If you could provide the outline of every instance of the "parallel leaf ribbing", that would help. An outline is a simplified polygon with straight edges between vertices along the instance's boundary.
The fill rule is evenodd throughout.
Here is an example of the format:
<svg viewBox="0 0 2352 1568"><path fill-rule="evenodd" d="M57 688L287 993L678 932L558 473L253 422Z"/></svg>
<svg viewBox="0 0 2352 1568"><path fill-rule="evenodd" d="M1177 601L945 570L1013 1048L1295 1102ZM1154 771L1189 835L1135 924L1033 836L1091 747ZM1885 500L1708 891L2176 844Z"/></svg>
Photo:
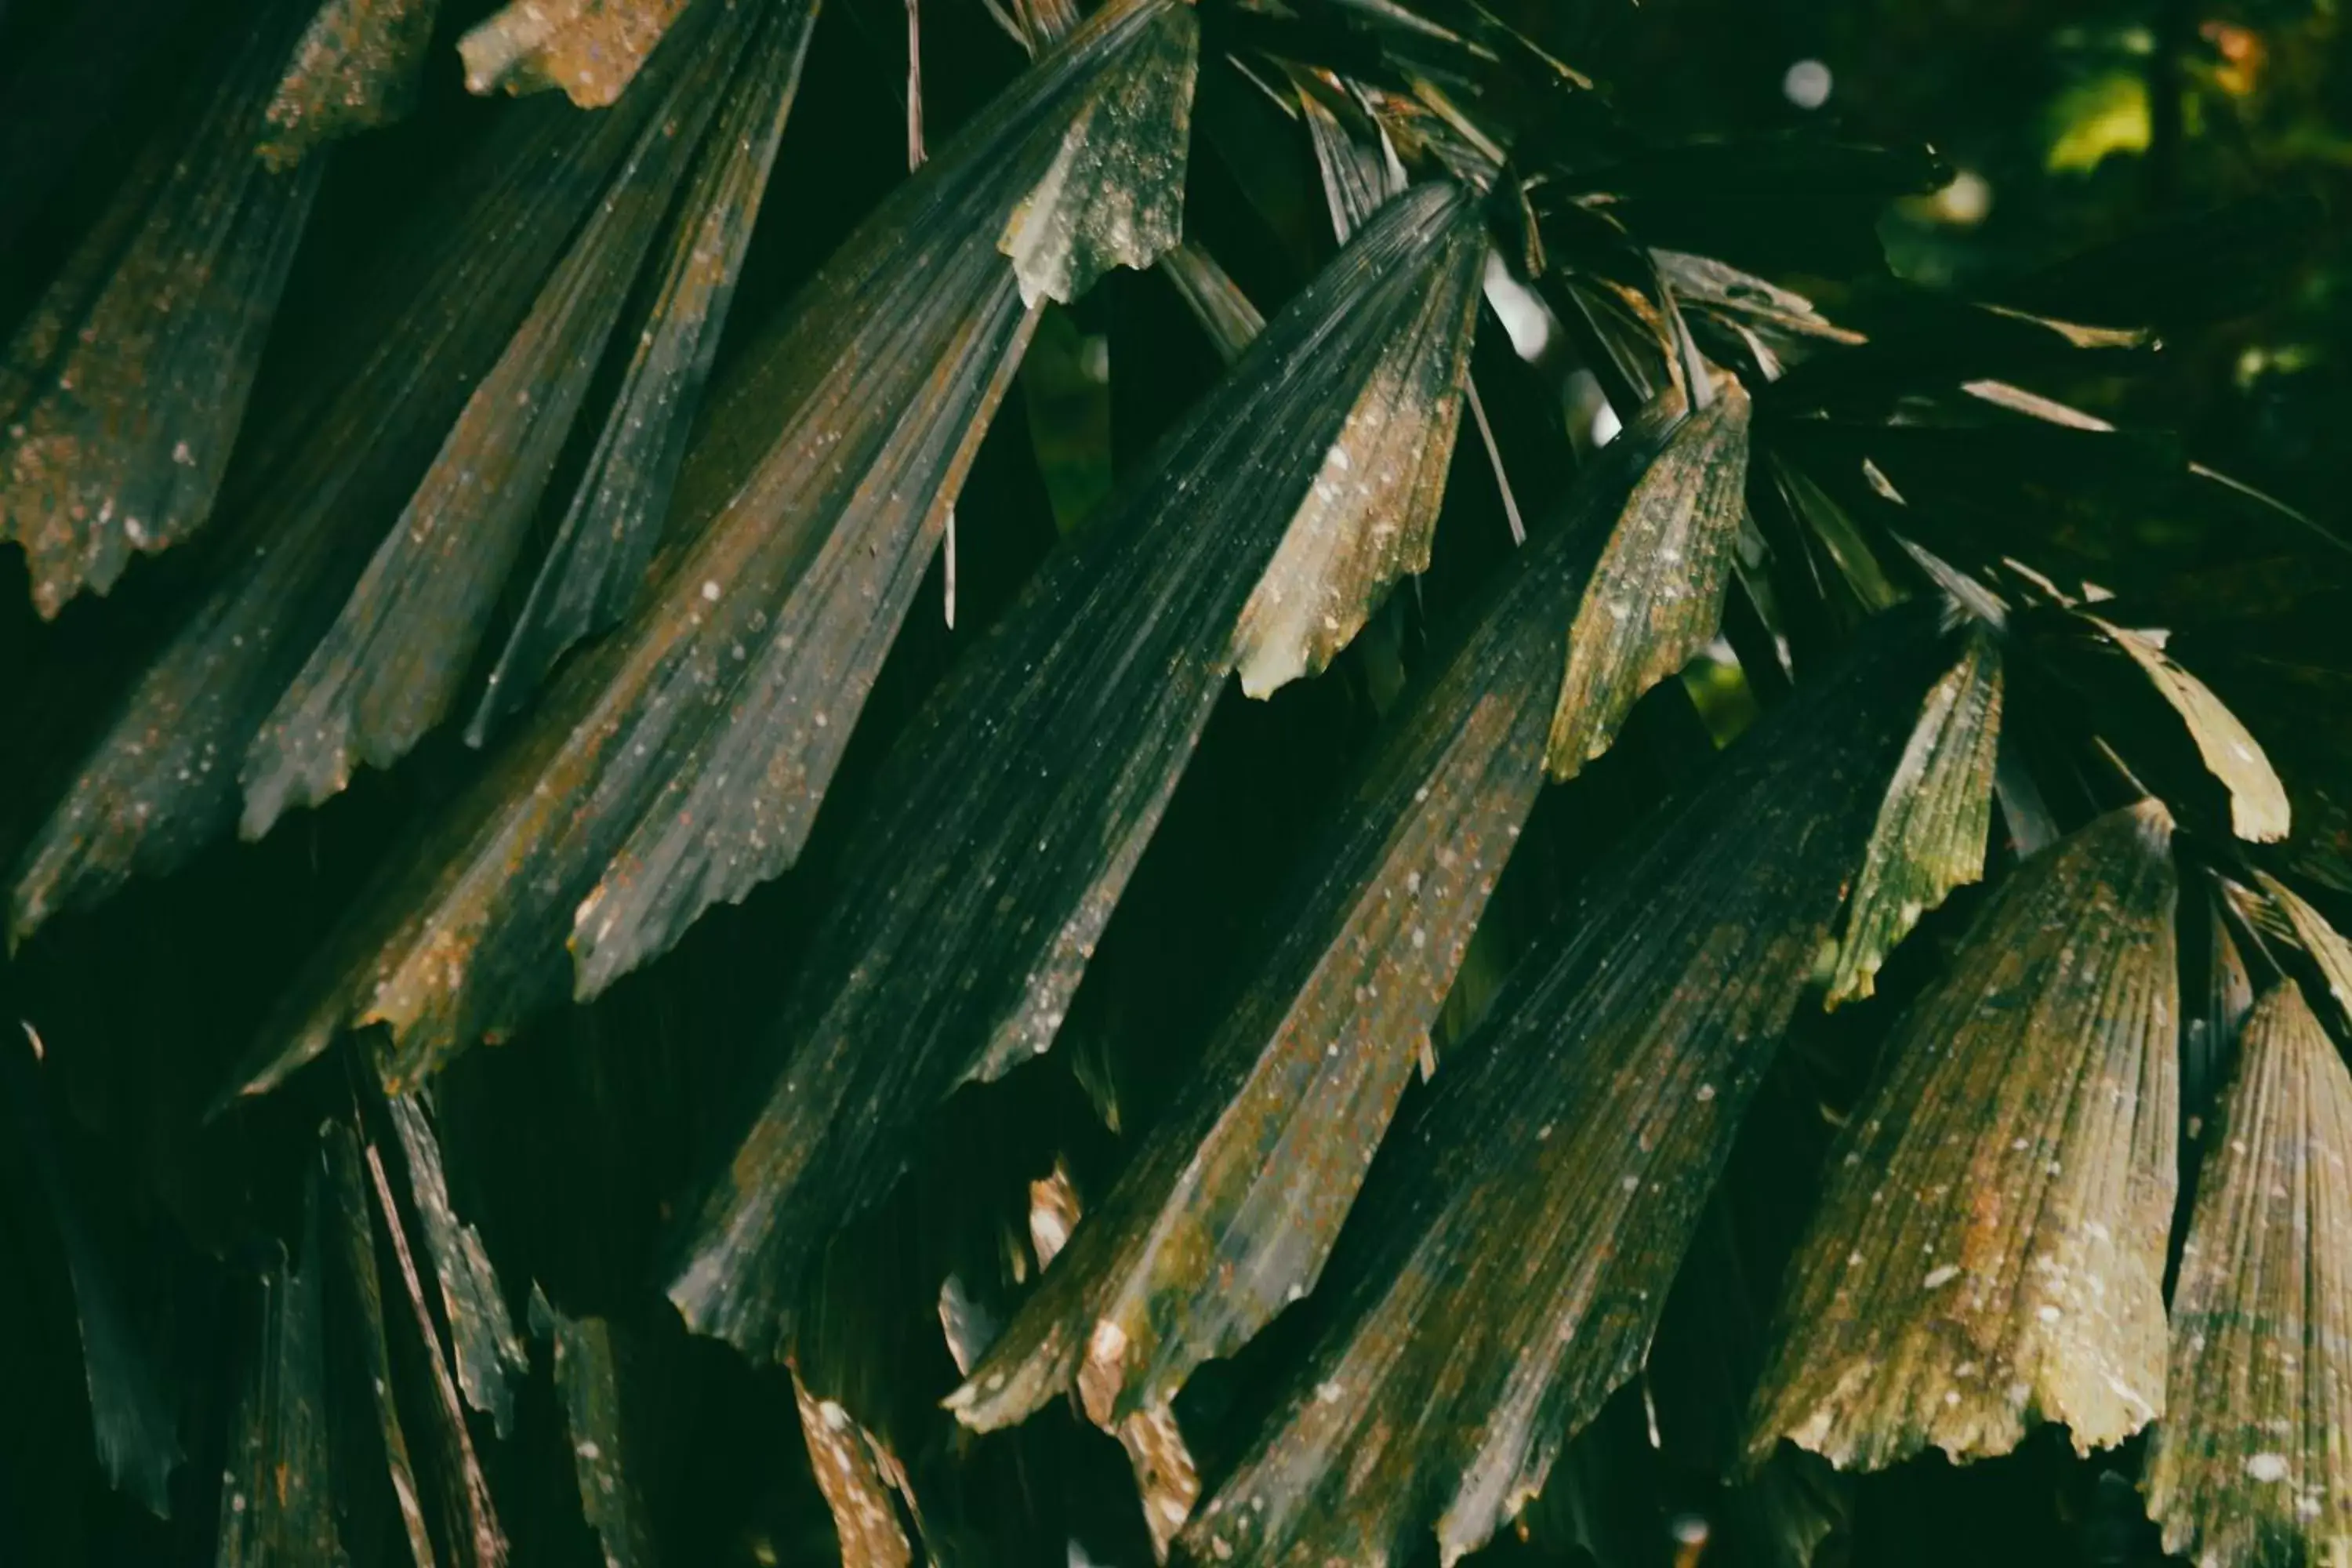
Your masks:
<svg viewBox="0 0 2352 1568"><path fill-rule="evenodd" d="M709 133L668 241L653 303L603 431L468 729L468 742L481 745L495 721L522 708L562 653L581 639L615 625L638 594L665 519L789 113L814 23L815 5L769 5Z"/></svg>
<svg viewBox="0 0 2352 1568"><path fill-rule="evenodd" d="M516 1332L490 1259L478 1231L458 1217L453 1205L435 1131L425 1104L415 1096L393 1096L386 1104L408 1173L409 1184L451 1335L457 1382L468 1406L491 1415L495 1431L505 1436L513 1421L512 1381L529 1374L529 1356Z"/></svg>
<svg viewBox="0 0 2352 1568"><path fill-rule="evenodd" d="M1422 1114L1392 1134L1321 1285L1338 1296L1331 1327L1288 1380L1275 1415L1177 1543L1187 1563L1395 1563L1433 1525L1444 1563L1475 1550L1539 1490L1563 1445L1641 1365L1671 1283L1747 1105L1800 996L1943 653L1926 610L1884 616L1842 666L1745 736L1720 772L1652 837L1595 873L1591 892L1567 915L1559 946L1522 963L1480 1030L1439 1076Z"/></svg>
<svg viewBox="0 0 2352 1568"><path fill-rule="evenodd" d="M2242 1032L2239 1076L2212 1141L2174 1293L2168 1413L2151 1441L2145 1484L2149 1513L2162 1528L2164 1548L2207 1568L2352 1562L2352 1074L2294 984L2283 982L2258 1001Z"/></svg>
<svg viewBox="0 0 2352 1568"><path fill-rule="evenodd" d="M625 1416L625 1384L627 1374L621 1342L612 1324L599 1318L572 1318L557 1311L535 1288L530 1308L533 1334L551 1342L552 1379L563 1410L583 1516L598 1535L608 1568L656 1568L653 1527L637 1480L638 1455Z"/></svg>
<svg viewBox="0 0 2352 1568"><path fill-rule="evenodd" d="M1438 184L1393 201L1256 340L1223 388L1164 443L1155 462L1032 588L924 710L883 766L876 806L845 845L841 901L787 997L778 1035L787 1058L765 1108L711 1198L672 1293L690 1324L765 1357L780 1351L794 1279L818 1239L847 1212L881 1197L905 1158L906 1139L960 1081L992 1078L1048 1048L1113 907L1155 828L1232 667L1230 637L1252 588L1335 447L1354 439L1344 421L1365 386L1398 353L1452 361L1484 246L1472 207L1455 188Z"/></svg>
<svg viewBox="0 0 2352 1568"><path fill-rule="evenodd" d="M1263 698L1290 680L1319 673L1351 641L1397 580L1427 569L1462 410L1471 339L1465 320L1454 354L1433 358L1402 351L1384 363L1349 413L1347 439L1334 446L1305 504L1245 605L1236 638L1238 673L1245 693ZM1300 95L1325 174L1336 237L1343 243L1406 183L1392 153L1360 166L1356 148L1311 93ZM1475 313L1478 297L1473 292L1463 300L1465 313ZM1335 174L1335 166L1347 168L1354 177Z"/></svg>
<svg viewBox="0 0 2352 1568"><path fill-rule="evenodd" d="M2080 1452L2118 1444L2165 1409L2163 1271L2177 1177L2179 1008L2169 815L2149 800L2102 817L2022 865L1991 899L1948 969L1906 1014L1885 1047L1881 1074L1832 1157L1825 1197L1790 1273L1774 1355L1756 1394L1750 1451L1761 1458L1784 1436L1846 1468L1880 1468L1932 1446L1960 1460L2007 1453L2039 1422L2064 1423Z"/></svg>
<svg viewBox="0 0 2352 1568"><path fill-rule="evenodd" d="M1990 828L2001 704L2002 675L1999 648L1986 631L1971 637L1969 653L1930 693L1926 719L1906 752L1884 806L1855 888L1825 1005L1873 995L1877 969L1924 913L1938 906L1954 889L1982 878Z"/></svg>
<svg viewBox="0 0 2352 1568"><path fill-rule="evenodd" d="M16 541L27 552L36 610L52 617L79 593L109 591L135 554L158 552L188 538L208 521L242 423L260 355L320 180L319 165L276 172L256 156L268 106L301 6L283 2L263 9L237 50L198 82L203 94L166 127L0 356L0 542Z"/></svg>
<svg viewBox="0 0 2352 1568"><path fill-rule="evenodd" d="M333 623L321 634L249 746L240 773L245 791L244 836L261 837L289 805L316 805L345 788L358 765L390 766L447 715L472 665L491 611L524 544L528 530L637 275L719 99L732 57L741 49L741 28L675 34L668 47L707 56L645 85L658 97L629 153L497 363L477 385L407 503L389 526ZM730 22L742 12L703 12Z"/></svg>
<svg viewBox="0 0 2352 1568"><path fill-rule="evenodd" d="M329 359L274 427L257 432L218 579L205 591L129 693L16 868L11 910L12 934L26 936L59 909L93 903L136 873L162 874L234 826L239 811L238 760L359 577L391 516L432 459L475 383L495 362L612 168L634 141L642 100L589 121L553 102L514 110L457 181L444 208L426 214L394 250L352 333L352 358Z"/></svg>
<svg viewBox="0 0 2352 1568"><path fill-rule="evenodd" d="M1399 718L1268 932L1269 952L1253 985L1129 1167L950 1403L966 1424L987 1430L1024 1417L1076 1379L1090 1417L1114 1430L1140 1407L1164 1408L1195 1366L1239 1348L1289 1301L1311 1290L1451 985L1467 942L1542 783L1544 746L1559 684L1559 635L1633 489L1677 422L1663 415L1637 422L1581 479L1568 510L1517 562L1469 633Z"/></svg>
<svg viewBox="0 0 2352 1568"><path fill-rule="evenodd" d="M412 1084L454 1055L562 994L567 935L579 994L587 996L671 945L712 902L738 900L796 859L873 682L941 537L946 518L1034 322L993 233L1105 94L1149 67L1165 111L1129 131L1176 137L1190 92L1190 53L1171 67L1164 47L1192 39L1191 10L1179 0L1118 0L1049 55L881 206L740 360L678 476L672 539L625 626L565 674L505 757L450 814L437 838L364 900L322 973L265 1039L242 1083L258 1090L316 1053L347 1023L389 1024L388 1085ZM1126 148L1144 202L1174 203L1182 184L1164 148ZM1108 189L1068 195L1067 209L1127 199Z"/></svg>
<svg viewBox="0 0 2352 1568"><path fill-rule="evenodd" d="M1606 751L1636 700L1702 652L1717 634L1743 511L1751 404L1740 383L1719 375L1712 400L1691 415L1639 483L1615 534L1586 587L1568 635L1567 663L1548 742L1549 771L1563 781Z"/></svg>

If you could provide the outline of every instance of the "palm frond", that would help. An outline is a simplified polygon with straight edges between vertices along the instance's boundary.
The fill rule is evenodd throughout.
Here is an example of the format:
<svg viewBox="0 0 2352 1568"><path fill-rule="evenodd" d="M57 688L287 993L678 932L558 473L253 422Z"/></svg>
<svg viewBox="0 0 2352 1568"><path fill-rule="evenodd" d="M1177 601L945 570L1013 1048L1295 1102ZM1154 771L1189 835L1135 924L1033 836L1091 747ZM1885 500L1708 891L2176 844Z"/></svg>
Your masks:
<svg viewBox="0 0 2352 1568"><path fill-rule="evenodd" d="M2064 1423L2079 1452L2119 1443L2165 1411L2163 1263L2176 1178L2179 1009L2169 816L2153 801L2109 814L2032 859L2000 886L1949 969L1911 1008L1886 1045L1885 1069L1832 1162L1824 1200L1784 1297L1781 1345L1755 1397L1755 1453L1786 1436L1846 1468L1881 1468L1932 1445L1958 1460L2008 1453L2035 1423Z"/></svg>

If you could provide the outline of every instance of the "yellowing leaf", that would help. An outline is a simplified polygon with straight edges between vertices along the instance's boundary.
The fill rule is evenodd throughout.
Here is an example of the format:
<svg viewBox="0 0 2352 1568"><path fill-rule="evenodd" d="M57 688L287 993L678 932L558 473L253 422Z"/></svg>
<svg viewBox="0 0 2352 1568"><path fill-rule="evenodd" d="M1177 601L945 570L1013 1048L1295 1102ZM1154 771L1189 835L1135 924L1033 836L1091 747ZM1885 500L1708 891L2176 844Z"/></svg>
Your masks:
<svg viewBox="0 0 2352 1568"><path fill-rule="evenodd" d="M2229 789L2232 827L2239 837L2268 843L2286 837L2291 826L2291 809L2285 791L2258 742L2210 689L2164 654L2162 636L2119 627L2093 616L2084 616L2148 675L2150 681L2181 718L2209 771Z"/></svg>
<svg viewBox="0 0 2352 1568"><path fill-rule="evenodd" d="M1049 167L1007 218L999 247L1013 259L1024 305L1072 300L1115 265L1145 268L1181 238L1182 199L1198 43L1198 20L1190 1L1139 7L1145 23L1131 43L1096 80L1089 100L1075 115Z"/></svg>
<svg viewBox="0 0 2352 1568"><path fill-rule="evenodd" d="M1884 1048L1882 1071L1832 1157L1825 1197L1789 1276L1774 1355L1756 1392L1750 1454L1761 1458L1784 1436L1844 1468L1882 1468L1931 1446L1959 1460L2009 1453L2034 1422L2063 1422L2081 1453L2123 1441L2165 1408L2163 1270L2176 1181L2178 994L2169 816L2152 800L2104 816L2021 866L1988 902L1949 969L1913 1005Z"/></svg>
<svg viewBox="0 0 2352 1568"><path fill-rule="evenodd" d="M615 101L690 0L515 0L469 30L458 42L469 91L483 95L501 88L515 95L560 88L581 109L603 108Z"/></svg>

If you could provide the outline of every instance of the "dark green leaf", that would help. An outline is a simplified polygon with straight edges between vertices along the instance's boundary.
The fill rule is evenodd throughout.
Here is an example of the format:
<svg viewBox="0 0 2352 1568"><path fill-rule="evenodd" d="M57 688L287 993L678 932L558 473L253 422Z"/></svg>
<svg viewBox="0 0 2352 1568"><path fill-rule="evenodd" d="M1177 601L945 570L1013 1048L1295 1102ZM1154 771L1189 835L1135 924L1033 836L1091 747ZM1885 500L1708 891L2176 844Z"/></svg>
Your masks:
<svg viewBox="0 0 2352 1568"><path fill-rule="evenodd" d="M656 99L633 147L497 363L478 384L406 506L384 534L335 621L320 637L253 739L239 773L247 799L240 829L249 839L263 837L289 805L316 805L343 789L359 763L385 767L404 754L452 708L550 478L638 270L716 108L719 83L742 44L740 27L711 35L688 24L671 38L663 78L640 89ZM701 17L747 16L706 7Z"/></svg>
<svg viewBox="0 0 2352 1568"><path fill-rule="evenodd" d="M1314 1284L1437 1017L1492 889L1542 784L1545 744L1560 681L1559 631L1653 474L1676 458L1681 424L1664 409L1623 436L1580 481L1568 513L1543 532L1434 678L1417 694L1356 786L1267 937L1267 956L1255 983L1127 1171L950 1404L963 1422L985 1431L1024 1417L1075 1381L1089 1416L1116 1432L1139 1413L1161 1419L1189 1373L1204 1361L1231 1354Z"/></svg>
<svg viewBox="0 0 2352 1568"><path fill-rule="evenodd" d="M1160 211L1181 192L1181 147L1126 146L1120 136L1180 132L1189 86L1190 8L1177 0L1119 0L1030 71L979 122L898 191L817 277L721 393L679 482L680 537L626 626L572 669L506 761L456 808L438 842L391 879L340 940L345 963L265 1047L243 1082L258 1090L319 1050L345 1023L389 1023L388 1084L408 1085L486 1034L503 1031L555 989L568 930L583 997L666 949L713 902L738 900L796 858L875 676L919 583L979 441L1026 342L1031 321L994 240L1009 208L1032 201L1035 222L1092 232L1108 212ZM1110 158L1139 183L1064 192L1054 172L1104 119L1110 142L1087 158ZM1148 86L1162 103L1155 115L1129 101Z"/></svg>
<svg viewBox="0 0 2352 1568"><path fill-rule="evenodd" d="M281 1252L258 1279L258 1321L230 1438L221 1499L217 1568L326 1568L347 1562L337 1531L329 1459L320 1182L315 1168L306 1184L301 1268Z"/></svg>
<svg viewBox="0 0 2352 1568"><path fill-rule="evenodd" d="M407 1168L410 1188L453 1342L457 1382L469 1406L491 1415L496 1431L503 1437L512 1423L511 1379L528 1373L530 1358L514 1329L494 1270L478 1231L459 1219L453 1208L435 1130L424 1101L417 1096L401 1095L389 1098L386 1107Z"/></svg>
<svg viewBox="0 0 2352 1568"><path fill-rule="evenodd" d="M1660 456L1643 474L1582 595L1569 630L1566 668L1547 743L1548 766L1554 779L1570 779L1607 749L1636 699L1700 654L1716 637L1738 538L1747 470L1749 398L1736 378L1721 376L1713 399L1676 427Z"/></svg>
<svg viewBox="0 0 2352 1568"><path fill-rule="evenodd" d="M624 1386L629 1371L622 1338L611 1323L599 1318L572 1319L554 1310L535 1286L530 1305L533 1334L550 1341L555 1386L562 1405L583 1515L598 1535L608 1568L654 1568L658 1561L645 1502L635 1479L635 1452L625 1419Z"/></svg>
<svg viewBox="0 0 2352 1568"><path fill-rule="evenodd" d="M1275 1415L1178 1543L1191 1563L1396 1562L1433 1525L1444 1563L1478 1546L1538 1492L1563 1444L1642 1363L1666 1294L1749 1099L1800 997L1943 653L1925 607L1883 616L1836 675L1811 684L1746 736L1712 783L1595 878L1552 946L1523 962L1477 1036L1454 1054L1421 1116L1397 1130L1322 1285L1335 1299L1330 1327L1284 1384Z"/></svg>
<svg viewBox="0 0 2352 1568"><path fill-rule="evenodd" d="M426 214L414 231L413 247L387 263L379 284L387 306L365 312L353 335L358 362L332 362L261 442L233 535L224 542L224 570L130 692L17 868L10 913L15 935L26 935L59 908L95 902L136 872L168 871L237 819L237 761L339 609L381 537L381 520L410 492L477 381L494 363L611 169L633 142L638 121L631 109L588 121L550 102L512 112L445 211Z"/></svg>
<svg viewBox="0 0 2352 1568"><path fill-rule="evenodd" d="M1440 184L1400 196L1261 335L1218 394L1164 445L1154 466L1059 558L928 708L884 765L878 801L844 851L845 895L787 998L779 1036L790 1053L763 1112L706 1208L672 1295L691 1325L767 1357L782 1348L793 1281L815 1238L886 1191L905 1155L905 1139L959 1081L992 1078L1049 1047L1087 961L1232 669L1242 609L1296 520L1327 512L1335 453L1387 450L1395 423L1444 417L1444 368L1459 363L1485 241L1461 194ZM1369 405L1384 417L1377 429L1351 417Z"/></svg>

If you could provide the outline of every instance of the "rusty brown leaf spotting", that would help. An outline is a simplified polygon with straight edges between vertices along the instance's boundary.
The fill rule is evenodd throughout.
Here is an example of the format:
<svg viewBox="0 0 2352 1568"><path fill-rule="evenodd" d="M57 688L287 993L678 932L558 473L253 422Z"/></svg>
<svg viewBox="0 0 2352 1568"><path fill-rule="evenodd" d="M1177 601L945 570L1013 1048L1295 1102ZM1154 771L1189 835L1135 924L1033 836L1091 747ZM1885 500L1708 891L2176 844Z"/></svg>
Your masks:
<svg viewBox="0 0 2352 1568"><path fill-rule="evenodd" d="M458 43L469 90L479 95L503 89L514 95L559 89L580 109L610 107L635 78L651 53L692 0L514 0L468 31Z"/></svg>
<svg viewBox="0 0 2352 1568"><path fill-rule="evenodd" d="M1466 944L1543 782L1543 750L1560 677L1558 636L1640 478L1678 422L1679 400L1636 423L1580 480L1562 516L1543 532L1388 736L1267 933L1267 956L1250 989L1132 1163L950 1404L964 1423L985 1431L1024 1417L1075 1381L1090 1419L1118 1434L1139 1417L1170 1424L1169 1403L1197 1364L1234 1352L1286 1305L1312 1289L1459 968Z"/></svg>
<svg viewBox="0 0 2352 1568"><path fill-rule="evenodd" d="M1274 1415L1179 1539L1177 1555L1189 1563L1388 1563L1403 1560L1433 1526L1442 1563L1476 1549L1539 1491L1564 1444L1643 1363L1658 1316L1741 1117L1797 1005L1927 689L1949 658L1926 605L1878 616L1843 662L1747 734L1706 787L1685 798L1660 826L1595 871L1551 943L1525 961L1415 1115L1392 1134L1324 1278L1330 1325L1286 1383Z"/></svg>
<svg viewBox="0 0 2352 1568"><path fill-rule="evenodd" d="M1972 633L1968 655L1937 685L1890 789L1855 888L1825 1005L1873 995L1877 969L1924 913L1940 905L1952 889L1982 878L1990 830L2002 691L2000 649L1988 628Z"/></svg>
<svg viewBox="0 0 2352 1568"><path fill-rule="evenodd" d="M1746 480L1751 401L1737 378L1717 374L1714 397L1682 424L1640 483L1584 592L1567 636L1567 665L1548 742L1549 767L1554 779L1570 779L1607 749L1636 699L1701 653L1716 636L1738 539Z"/></svg>
<svg viewBox="0 0 2352 1568"><path fill-rule="evenodd" d="M771 5L736 71L681 202L684 218L671 232L654 302L589 463L467 731L469 742L481 745L495 720L520 710L566 648L618 623L640 589L664 521L775 157L793 102L817 6Z"/></svg>
<svg viewBox="0 0 2352 1568"><path fill-rule="evenodd" d="M1237 638L1239 676L1245 693L1261 698L1291 680L1318 673L1349 643L1399 578L1426 570L1461 416L1478 294L1471 289L1460 300L1461 321L1451 341L1433 356L1417 340L1402 340L1362 389L1289 530L1244 610ZM1392 152L1364 163L1332 115L1310 94L1303 94L1332 205L1335 234L1343 243L1405 183Z"/></svg>
<svg viewBox="0 0 2352 1568"><path fill-rule="evenodd" d="M1150 66L1167 98L1189 100L1191 55L1168 68L1170 39L1190 46L1192 18L1182 0L1120 0L1097 16L886 201L740 362L678 479L677 534L625 627L574 666L507 756L451 814L436 842L392 874L337 941L325 975L267 1036L241 1083L255 1092L314 1055L347 1023L391 1025L386 1085L405 1086L560 992L567 931L583 997L667 949L710 903L739 899L796 858L872 682L904 616L1034 321L992 238L995 220L1040 181L1069 123L1114 84ZM1132 161L1154 204L1176 200L1182 169L1162 148L1133 148Z"/></svg>
<svg viewBox="0 0 2352 1568"><path fill-rule="evenodd" d="M2024 863L1996 890L1948 970L1911 1007L1885 1046L1879 1077L1830 1160L1827 1192L1785 1289L1778 1347L1755 1397L1750 1453L1760 1458L1784 1436L1844 1468L1881 1468L1933 1446L1958 1460L2007 1454L2040 1422L2063 1423L2081 1453L2119 1443L2165 1409L2163 1269L2177 1177L2179 1008L2169 815L2147 800L2105 816Z"/></svg>
<svg viewBox="0 0 2352 1568"><path fill-rule="evenodd" d="M553 1382L562 1406L583 1516L598 1535L608 1568L654 1568L658 1560L645 1501L635 1477L635 1452L625 1419L625 1387L630 1376L624 1339L612 1323L595 1317L572 1318L554 1309L535 1286L530 1305L533 1335L551 1342Z"/></svg>
<svg viewBox="0 0 2352 1568"><path fill-rule="evenodd" d="M2297 987L2288 981L2261 997L2244 1026L2238 1075L2210 1147L2174 1292L2168 1410L2150 1444L2144 1487L2167 1552L2213 1568L2352 1561L2352 1074Z"/></svg>
<svg viewBox="0 0 2352 1568"><path fill-rule="evenodd" d="M414 105L440 0L325 0L302 34L269 102L266 116L270 133L257 151L274 168L289 168L326 142L404 119Z"/></svg>
<svg viewBox="0 0 2352 1568"><path fill-rule="evenodd" d="M216 1563L219 1568L294 1568L302 1563L329 1568L347 1562L336 1524L329 1449L320 1183L315 1169L307 1185L300 1267L281 1250L257 1279L257 1327L230 1430L230 1443L221 1498Z"/></svg>
<svg viewBox="0 0 2352 1568"><path fill-rule="evenodd" d="M727 89L759 96L764 85L733 68L745 55L751 8L704 9L668 42L658 80L648 78L643 89L654 100L633 146L498 362L478 384L406 505L386 531L333 624L321 635L248 747L241 774L246 798L242 833L259 838L289 805L316 805L347 786L355 765L387 766L407 752L454 705L496 601L525 543L530 525L647 253ZM772 33L790 28L803 43L813 5L765 7Z"/></svg>
<svg viewBox="0 0 2352 1568"><path fill-rule="evenodd" d="M845 845L841 902L786 996L778 1035L789 1055L764 1110L708 1203L671 1294L691 1326L770 1357L788 1342L793 1282L815 1237L887 1191L906 1154L906 1140L960 1081L991 1079L1049 1048L1087 961L1233 668L1232 636L1252 588L1299 510L1362 388L1408 340L1433 363L1450 360L1484 249L1474 211L1455 188L1437 184L1398 197L1264 331L1231 374L1226 390L1170 436L1149 468L1033 583L1022 600L927 706L882 766L875 808Z"/></svg>
<svg viewBox="0 0 2352 1568"><path fill-rule="evenodd" d="M267 106L299 8L283 3L264 10L233 54L198 75L184 111L170 121L0 355L0 542L16 542L27 554L35 608L47 618L80 592L110 590L135 553L157 553L188 538L208 521L242 422L264 342L320 180L317 166L276 173L254 156Z"/></svg>
<svg viewBox="0 0 2352 1568"><path fill-rule="evenodd" d="M11 936L27 935L59 909L94 903L131 876L166 872L237 821L239 759L362 574L389 517L413 490L477 381L491 367L639 126L632 108L586 121L560 104L545 102L511 110L457 182L446 205L425 213L383 263L341 354L324 354L319 374L289 398L284 421L257 435L251 480L226 505L236 521L221 553L221 569L130 691L15 869Z"/></svg>

